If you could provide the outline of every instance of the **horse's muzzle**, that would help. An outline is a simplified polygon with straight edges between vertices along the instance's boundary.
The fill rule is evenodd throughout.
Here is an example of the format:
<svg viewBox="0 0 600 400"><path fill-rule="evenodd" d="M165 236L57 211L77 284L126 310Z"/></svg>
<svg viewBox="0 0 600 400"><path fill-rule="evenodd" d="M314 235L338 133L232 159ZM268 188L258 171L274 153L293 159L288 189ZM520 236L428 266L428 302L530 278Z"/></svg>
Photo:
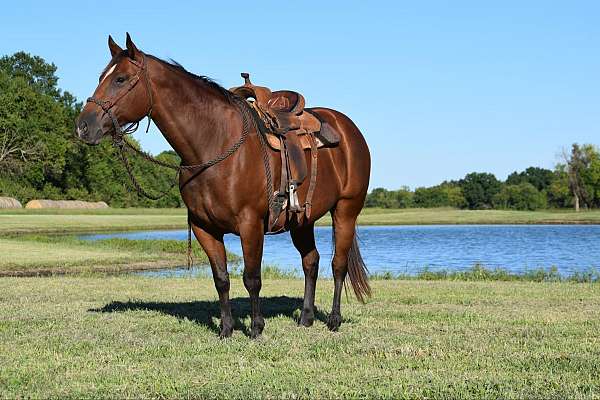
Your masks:
<svg viewBox="0 0 600 400"><path fill-rule="evenodd" d="M103 129L98 122L97 116L92 113L82 113L77 119L75 123L76 125L76 131L79 138L86 143L91 145L95 145L99 144L101 140L104 135Z"/></svg>

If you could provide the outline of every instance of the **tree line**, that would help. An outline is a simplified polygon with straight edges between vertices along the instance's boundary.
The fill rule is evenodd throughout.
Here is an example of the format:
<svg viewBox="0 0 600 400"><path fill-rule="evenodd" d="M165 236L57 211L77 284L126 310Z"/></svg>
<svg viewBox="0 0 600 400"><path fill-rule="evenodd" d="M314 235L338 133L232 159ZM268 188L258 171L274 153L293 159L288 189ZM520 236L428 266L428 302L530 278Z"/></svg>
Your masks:
<svg viewBox="0 0 600 400"><path fill-rule="evenodd" d="M75 199L93 201L105 201L113 207L178 207L183 205L177 188L173 188L166 197L157 202L140 196L130 187L127 173L109 141L104 141L98 146L90 147L77 139L74 132L74 121L83 106L71 93L59 89L55 66L38 57L22 52L0 58L0 195L15 197L23 203L35 198L57 199ZM130 159L136 176L143 185L158 191L167 190L175 178L175 173L142 160L139 156L130 155ZM160 154L156 158L173 163L179 163L179 157L172 150Z"/></svg>
<svg viewBox="0 0 600 400"><path fill-rule="evenodd" d="M536 167L530 167L520 172L516 171L509 175L505 181L498 180L493 174L476 172L470 173L460 180L447 181L431 187L418 187L414 191L406 187L395 190L377 188L367 195L366 207L399 208L418 207L422 208L447 207L470 209L498 209L535 210L549 208L563 208L574 207L577 211L581 207L588 209L600 207L600 152L596 146L589 144L573 144L570 151L563 151L563 162L558 163L553 170Z"/></svg>
<svg viewBox="0 0 600 400"><path fill-rule="evenodd" d="M59 88L55 65L47 62L40 57L20 52L0 58L0 195L14 197L24 203L34 198L104 201L114 207L183 207L177 187L171 189L168 195L159 201L153 201L140 196L130 185L127 173L109 140L97 146L91 147L78 140L74 133L74 121L83 106L73 95ZM396 190L377 188L367 195L366 207L400 208L419 207L449 207L475 209L505 209L528 210L571 207L600 208L600 156L596 146L573 144L572 148L563 154L563 161L553 170L531 167L521 172L514 172L504 181L498 180L493 174L472 172L460 180L446 181L433 187L421 187L411 190L406 186ZM174 171L159 167L131 154L131 161L136 176L143 186L152 188L155 192L167 190L176 177ZM156 158L173 163L179 163L178 154L166 150Z"/></svg>

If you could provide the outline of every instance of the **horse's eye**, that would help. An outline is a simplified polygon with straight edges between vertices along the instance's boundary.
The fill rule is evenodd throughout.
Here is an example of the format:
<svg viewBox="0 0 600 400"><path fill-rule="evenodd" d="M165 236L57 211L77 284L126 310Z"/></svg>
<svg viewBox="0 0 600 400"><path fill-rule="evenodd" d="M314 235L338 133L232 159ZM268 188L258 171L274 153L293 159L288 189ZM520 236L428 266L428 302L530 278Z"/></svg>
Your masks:
<svg viewBox="0 0 600 400"><path fill-rule="evenodd" d="M126 77L122 76L118 76L120 77L117 77L116 82L117 84L121 84L125 82L126 81Z"/></svg>

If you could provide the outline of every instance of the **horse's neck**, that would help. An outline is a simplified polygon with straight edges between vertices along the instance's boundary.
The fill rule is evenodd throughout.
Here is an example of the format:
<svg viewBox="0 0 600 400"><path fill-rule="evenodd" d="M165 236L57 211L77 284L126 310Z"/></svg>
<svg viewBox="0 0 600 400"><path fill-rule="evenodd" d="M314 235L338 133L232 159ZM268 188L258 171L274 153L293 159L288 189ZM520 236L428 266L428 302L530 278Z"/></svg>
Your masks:
<svg viewBox="0 0 600 400"><path fill-rule="evenodd" d="M216 90L201 82L197 82L192 78L161 65L160 68L154 68L152 91L155 100L152 113L152 119L166 139L182 159L183 163L188 165L204 162L219 155L237 137L233 133L239 131L240 121L239 114L233 105L223 98Z"/></svg>

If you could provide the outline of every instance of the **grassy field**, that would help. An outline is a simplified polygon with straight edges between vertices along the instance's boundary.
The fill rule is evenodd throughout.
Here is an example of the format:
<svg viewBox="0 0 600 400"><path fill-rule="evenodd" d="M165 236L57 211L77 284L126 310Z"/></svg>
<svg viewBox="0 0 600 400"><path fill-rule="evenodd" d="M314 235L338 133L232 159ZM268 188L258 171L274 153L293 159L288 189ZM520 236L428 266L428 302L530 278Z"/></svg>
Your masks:
<svg viewBox="0 0 600 400"><path fill-rule="evenodd" d="M600 224L600 210L589 211L576 213L571 210L519 211L497 210L464 210L443 208L421 209L387 209L365 208L359 218L359 224L364 225L420 225L443 224ZM320 224L330 224L330 217L321 219Z"/></svg>
<svg viewBox="0 0 600 400"><path fill-rule="evenodd" d="M185 229L187 225L186 211L182 209L117 209L95 210L24 210L0 210L0 234L39 233L61 233L169 229ZM430 209L364 209L359 219L360 225L395 225L450 224L564 224L568 223L583 224L600 224L600 210L576 213L570 210L552 211L538 211L532 212L522 211L485 210ZM328 215L319 220L319 225L328 225L332 222Z"/></svg>
<svg viewBox="0 0 600 400"><path fill-rule="evenodd" d="M19 235L0 238L0 276L29 276L71 273L102 272L114 273L130 270L138 270L164 268L179 266L187 265L187 243L174 240L149 240L105 239L94 241L81 240L74 236L57 236ZM197 243L193 242L194 263L199 264L208 262L206 256ZM228 259L233 262L239 261L239 255L229 254Z"/></svg>
<svg viewBox="0 0 600 400"><path fill-rule="evenodd" d="M328 332L323 321L331 303L332 282L320 279L317 292L317 320L311 329L297 327L303 284L301 280L265 280L262 292L267 327L261 340L248 339L249 308L241 280L232 283L232 298L237 327L231 340L217 339L218 309L212 279L156 279L129 277L2 278L0 287L0 397L120 398L129 397L193 398L232 398L281 397L292 398L371 397L404 398L600 398L600 285L565 283L421 281L374 281L374 298L365 306L343 299L344 322L339 333Z"/></svg>
<svg viewBox="0 0 600 400"><path fill-rule="evenodd" d="M90 242L79 239L72 233L125 230L186 228L185 210L42 210L0 211L0 281L0 398L28 397L107 398L140 397L171 398L241 398L272 397L301 398L358 397L416 398L524 398L600 398L600 286L597 275L573 277L582 283L563 281L551 271L539 271L526 276L513 276L504 271L479 269L458 273L424 273L406 280L384 275L373 281L375 296L365 306L345 297L343 307L344 323L339 333L329 333L324 322L331 303L332 282L321 279L317 290L317 322L310 330L295 326L302 304L303 281L266 267L261 295L267 326L261 340L248 339L249 307L238 270L234 276L231 296L237 325L233 338L222 341L217 338L219 311L212 278L144 278L139 276L102 274L128 270L185 265L185 242L112 239ZM367 210L361 216L361 224L505 223L600 223L600 213L431 210ZM198 264L207 260L195 243L195 259ZM6 277L13 275L40 275L59 274L51 277Z"/></svg>
<svg viewBox="0 0 600 400"><path fill-rule="evenodd" d="M23 210L0 210L0 234L41 233L74 233L158 229L187 229L187 215L185 209L116 209L94 210Z"/></svg>

